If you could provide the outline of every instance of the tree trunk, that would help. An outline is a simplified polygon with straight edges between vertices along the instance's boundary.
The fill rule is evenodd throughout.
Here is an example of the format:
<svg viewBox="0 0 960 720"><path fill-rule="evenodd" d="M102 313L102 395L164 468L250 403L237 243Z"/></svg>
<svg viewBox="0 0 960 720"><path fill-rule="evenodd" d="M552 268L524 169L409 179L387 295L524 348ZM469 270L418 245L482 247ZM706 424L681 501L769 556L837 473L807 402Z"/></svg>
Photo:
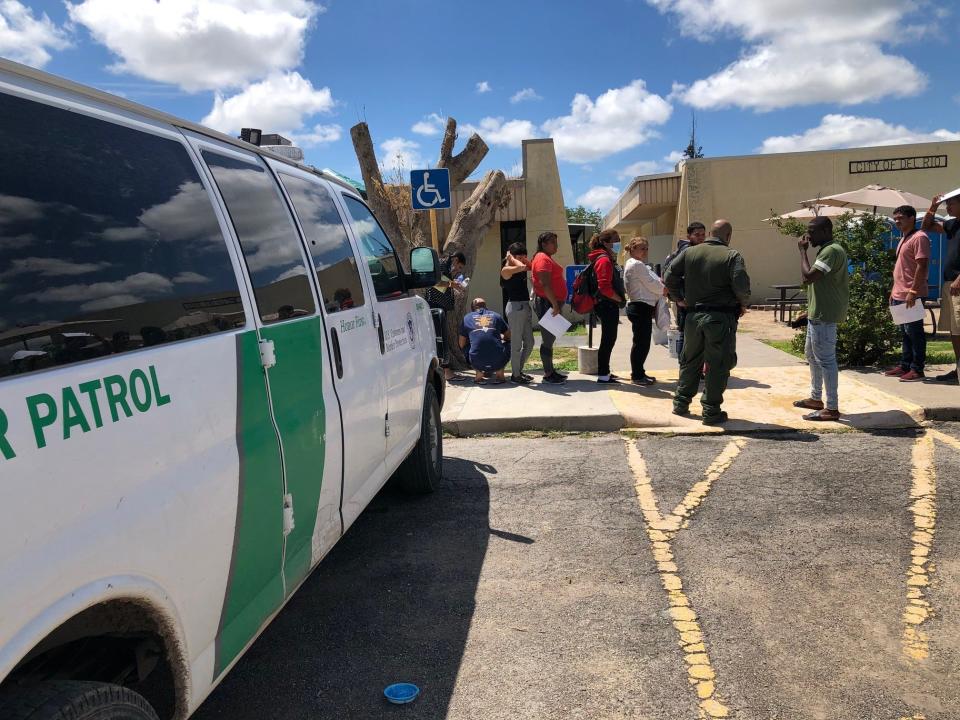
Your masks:
<svg viewBox="0 0 960 720"><path fill-rule="evenodd" d="M411 247L409 235L405 234L395 205L396 200L392 199L383 181L368 126L364 121L350 128L351 137L360 167L363 182L366 188L367 200L374 214L391 240L396 244L402 258L408 255Z"/></svg>
<svg viewBox="0 0 960 720"><path fill-rule="evenodd" d="M476 264L476 251L487 229L495 222L498 210L510 203L510 191L506 184L506 177L501 170L489 171L468 199L459 207L443 250L446 255L461 251L466 257L465 276L472 277ZM446 314L448 337L459 338L460 325L466 312L467 290L454 288L453 293L455 302L453 310ZM450 366L458 370L468 369L469 365L457 342L453 341L450 354Z"/></svg>
<svg viewBox="0 0 960 720"><path fill-rule="evenodd" d="M447 168L450 173L450 181L451 189L455 188L465 181L469 176L479 165L488 151L488 147L481 137L475 133L471 136L463 150L454 157L452 153L457 137L456 131L457 123L453 117L448 119L437 165L438 168Z"/></svg>

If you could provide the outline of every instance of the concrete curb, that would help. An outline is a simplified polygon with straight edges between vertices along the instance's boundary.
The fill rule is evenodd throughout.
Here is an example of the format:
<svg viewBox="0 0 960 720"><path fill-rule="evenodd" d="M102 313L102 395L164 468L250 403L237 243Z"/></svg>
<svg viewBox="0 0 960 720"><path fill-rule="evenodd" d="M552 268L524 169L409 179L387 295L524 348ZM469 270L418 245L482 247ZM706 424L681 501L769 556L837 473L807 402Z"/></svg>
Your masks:
<svg viewBox="0 0 960 720"><path fill-rule="evenodd" d="M625 427L624 418L618 413L601 415L575 416L539 416L483 418L459 420L455 419L443 421L442 425L444 432L459 437L467 437L476 435L531 431L547 432L551 431L572 432L615 432Z"/></svg>

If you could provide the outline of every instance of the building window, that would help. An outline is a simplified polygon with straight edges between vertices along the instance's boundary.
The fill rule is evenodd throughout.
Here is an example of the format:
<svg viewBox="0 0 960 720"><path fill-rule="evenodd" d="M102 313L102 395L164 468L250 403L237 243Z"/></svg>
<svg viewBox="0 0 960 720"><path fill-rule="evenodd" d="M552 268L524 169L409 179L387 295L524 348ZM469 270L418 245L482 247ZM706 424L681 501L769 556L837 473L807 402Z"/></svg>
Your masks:
<svg viewBox="0 0 960 720"><path fill-rule="evenodd" d="M0 340L0 377L13 375L229 330L246 324L235 273L210 198L185 147L181 143L85 115L0 93L0 159Z"/></svg>
<svg viewBox="0 0 960 720"><path fill-rule="evenodd" d="M280 178L289 195L300 222L311 253L325 309L328 314L364 305L364 294L356 259L342 220L329 191L320 183L282 173Z"/></svg>
<svg viewBox="0 0 960 720"><path fill-rule="evenodd" d="M302 255L300 241L295 226L275 181L259 158L252 156L249 161L204 150L202 155L215 178L237 234L252 283L261 320L267 324L315 313L315 305Z"/></svg>

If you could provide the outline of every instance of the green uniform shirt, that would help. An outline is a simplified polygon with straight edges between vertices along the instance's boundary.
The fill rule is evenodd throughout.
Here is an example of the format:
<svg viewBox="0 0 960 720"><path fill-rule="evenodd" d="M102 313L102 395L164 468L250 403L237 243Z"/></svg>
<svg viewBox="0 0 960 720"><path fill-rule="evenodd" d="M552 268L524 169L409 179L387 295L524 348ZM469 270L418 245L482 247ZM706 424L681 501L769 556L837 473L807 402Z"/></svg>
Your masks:
<svg viewBox="0 0 960 720"><path fill-rule="evenodd" d="M822 271L823 275L814 282L808 285L808 318L828 323L840 323L846 319L849 299L848 278L848 258L844 249L834 241L820 248L812 268Z"/></svg>
<svg viewBox="0 0 960 720"><path fill-rule="evenodd" d="M741 254L713 237L700 244L688 247L673 259L664 276L664 282L673 300L685 300L690 311L694 311L697 304L720 307L747 306L750 296L750 280L747 274L744 261Z"/></svg>

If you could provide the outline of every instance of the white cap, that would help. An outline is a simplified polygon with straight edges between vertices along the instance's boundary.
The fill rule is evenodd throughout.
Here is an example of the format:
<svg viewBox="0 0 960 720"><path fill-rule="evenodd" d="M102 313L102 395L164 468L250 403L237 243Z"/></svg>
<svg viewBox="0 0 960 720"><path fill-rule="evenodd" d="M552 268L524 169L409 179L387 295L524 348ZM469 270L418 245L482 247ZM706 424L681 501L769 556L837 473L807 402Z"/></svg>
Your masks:
<svg viewBox="0 0 960 720"><path fill-rule="evenodd" d="M944 193L941 200L944 201L960 196L960 187L949 192Z"/></svg>

